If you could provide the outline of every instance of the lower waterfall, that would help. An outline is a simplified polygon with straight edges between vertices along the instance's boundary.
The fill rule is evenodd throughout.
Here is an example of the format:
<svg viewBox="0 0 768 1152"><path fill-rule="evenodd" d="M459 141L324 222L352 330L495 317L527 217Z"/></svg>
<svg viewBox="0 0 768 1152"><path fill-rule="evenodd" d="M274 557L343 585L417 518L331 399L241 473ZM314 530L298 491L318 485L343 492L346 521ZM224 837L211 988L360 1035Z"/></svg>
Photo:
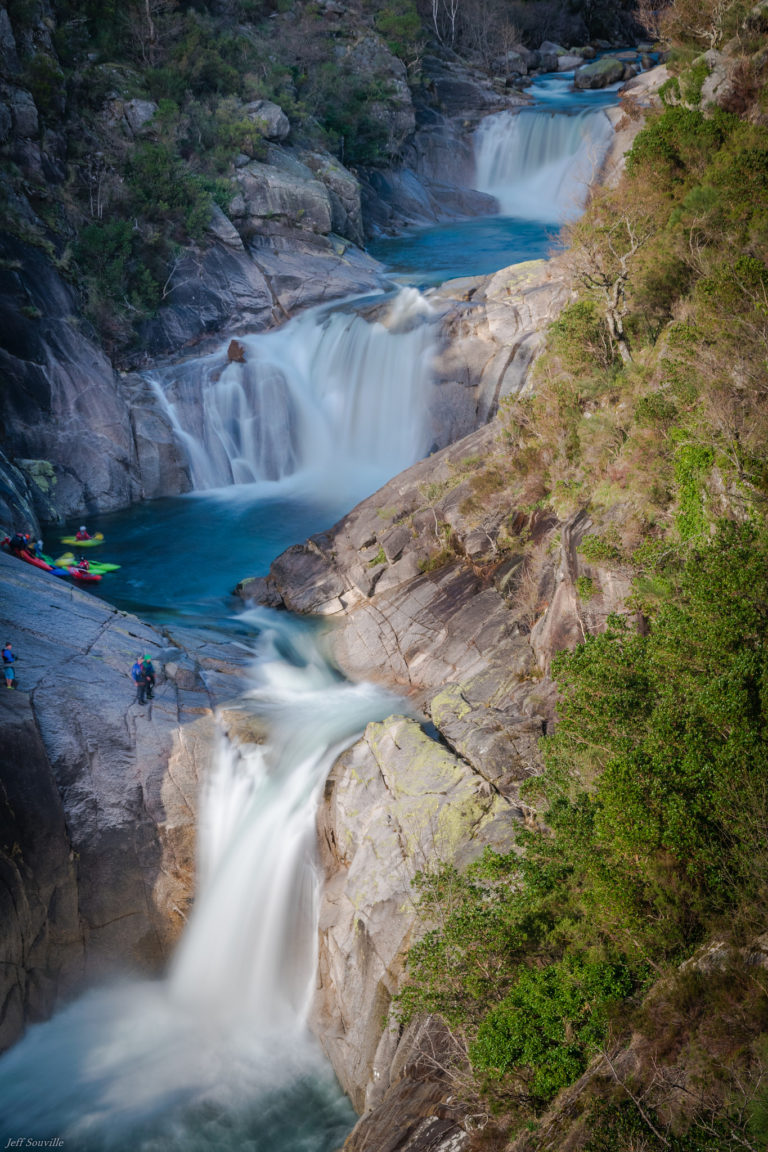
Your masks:
<svg viewBox="0 0 768 1152"><path fill-rule="evenodd" d="M476 188L497 197L502 215L559 224L578 215L583 208L589 187L601 170L614 130L604 111L587 108L574 111L553 111L548 108L531 108L516 112L502 112L485 118L475 134Z"/></svg>
<svg viewBox="0 0 768 1152"><path fill-rule="evenodd" d="M311 624L258 608L242 616L259 633L249 705L268 731L266 743L234 747L224 741L203 792L199 824L199 883L196 904L168 975L163 981L134 981L93 990L46 1023L35 1025L0 1062L0 1130L40 1140L59 1138L79 1152L193 1152L197 1149L260 1152L329 1152L340 1145L355 1118L304 1023L315 979L318 887L314 845L317 802L332 761L372 719L383 719L397 708L398 700L377 687L343 681L326 660Z"/></svg>
<svg viewBox="0 0 768 1152"><path fill-rule="evenodd" d="M428 449L426 423L436 337L428 304L416 290L408 287L380 307L373 321L338 305L314 308L269 333L238 337L240 359L229 359L227 348L147 376L188 455L194 490L201 490L266 481L284 481L293 477L331 475L340 461L349 469L378 472L377 486L420 458Z"/></svg>

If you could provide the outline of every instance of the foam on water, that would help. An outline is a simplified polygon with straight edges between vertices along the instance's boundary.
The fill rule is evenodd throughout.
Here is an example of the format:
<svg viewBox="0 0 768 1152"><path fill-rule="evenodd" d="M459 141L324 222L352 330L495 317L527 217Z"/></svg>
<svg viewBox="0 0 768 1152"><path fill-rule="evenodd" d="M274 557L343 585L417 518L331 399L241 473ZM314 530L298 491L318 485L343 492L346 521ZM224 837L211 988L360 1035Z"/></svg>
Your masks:
<svg viewBox="0 0 768 1152"><path fill-rule="evenodd" d="M0 1132L41 1139L59 1137L80 1150L181 1148L223 1149L248 1147L254 1152L328 1152L339 1144L355 1118L305 1025L316 969L318 879L315 858L315 817L319 792L335 757L371 721L393 712L398 700L378 688L344 682L328 662L314 630L286 616L254 609L242 621L260 634L248 705L270 733L266 742L236 748L223 740L201 799L199 893L186 933L165 980L128 982L93 990L46 1023L31 1027L23 1040L0 1060Z"/></svg>

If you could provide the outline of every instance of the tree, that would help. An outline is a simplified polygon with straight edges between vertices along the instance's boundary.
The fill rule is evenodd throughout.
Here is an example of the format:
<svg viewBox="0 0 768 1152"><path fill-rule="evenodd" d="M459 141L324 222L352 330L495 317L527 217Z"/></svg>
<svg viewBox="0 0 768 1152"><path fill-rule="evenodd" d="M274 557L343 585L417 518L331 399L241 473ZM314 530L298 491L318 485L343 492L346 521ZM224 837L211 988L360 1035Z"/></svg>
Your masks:
<svg viewBox="0 0 768 1152"><path fill-rule="evenodd" d="M615 191L605 190L593 195L588 214L565 228L564 233L566 242L570 247L567 259L574 277L590 292L600 299L610 335L624 363L630 362L632 358L624 321L628 312L627 289L635 259L640 251L659 230L658 216L654 204L620 197Z"/></svg>

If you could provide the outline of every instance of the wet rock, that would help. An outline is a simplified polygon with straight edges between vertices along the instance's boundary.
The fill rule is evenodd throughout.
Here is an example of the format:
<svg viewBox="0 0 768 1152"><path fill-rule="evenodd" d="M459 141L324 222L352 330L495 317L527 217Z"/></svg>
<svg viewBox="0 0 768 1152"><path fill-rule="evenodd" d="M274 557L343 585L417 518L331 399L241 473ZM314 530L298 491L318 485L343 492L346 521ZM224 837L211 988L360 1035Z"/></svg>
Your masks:
<svg viewBox="0 0 768 1152"><path fill-rule="evenodd" d="M599 60L579 68L574 77L574 85L577 89L586 90L604 88L623 79L625 68L623 63L615 57L604 57Z"/></svg>

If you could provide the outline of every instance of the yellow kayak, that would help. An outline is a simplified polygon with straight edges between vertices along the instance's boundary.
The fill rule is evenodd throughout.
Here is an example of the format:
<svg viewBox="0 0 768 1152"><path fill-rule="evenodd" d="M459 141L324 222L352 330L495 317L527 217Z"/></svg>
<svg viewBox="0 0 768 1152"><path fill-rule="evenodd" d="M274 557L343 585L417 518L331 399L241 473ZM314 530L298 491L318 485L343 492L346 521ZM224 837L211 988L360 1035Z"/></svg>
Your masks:
<svg viewBox="0 0 768 1152"><path fill-rule="evenodd" d="M74 536L70 536L61 538L61 542L67 545L77 548L82 548L96 546L103 543L104 537L102 533L96 533L91 538L83 540L79 540Z"/></svg>

